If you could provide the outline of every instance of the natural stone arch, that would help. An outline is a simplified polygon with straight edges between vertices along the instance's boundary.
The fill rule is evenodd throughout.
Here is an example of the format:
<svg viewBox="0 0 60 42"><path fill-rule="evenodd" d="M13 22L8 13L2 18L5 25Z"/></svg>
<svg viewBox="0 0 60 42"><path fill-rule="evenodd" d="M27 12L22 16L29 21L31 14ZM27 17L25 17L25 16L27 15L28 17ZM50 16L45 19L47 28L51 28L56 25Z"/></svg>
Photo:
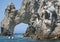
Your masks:
<svg viewBox="0 0 60 42"><path fill-rule="evenodd" d="M5 35L3 36L8 35L13 35L14 27L18 24L22 22L25 23L29 24L29 20L30 20L31 16L30 12L28 15L28 12L30 11L25 12L22 14L18 11L20 10L16 10L14 5L15 4L11 3L6 7L5 12L5 16L2 22L1 21L1 26L2 32L1 30L2 35ZM26 10L28 10L27 8ZM30 18L28 19L26 18Z"/></svg>
<svg viewBox="0 0 60 42"><path fill-rule="evenodd" d="M43 8L46 8L46 7L42 7L43 6L43 1L40 0L34 0L33 2L32 0L28 0L27 2L26 0L23 0L22 6L21 9L17 10L14 8L14 5L12 3L8 6L8 11L6 10L5 11L7 11L7 12L5 12L6 14L5 14L5 17L4 20L2 21L2 27L4 32L2 32L2 36L4 34L6 35L6 32L9 32L9 33L7 33L7 35L10 35L11 32L11 35L13 34L13 31L15 26L20 23L23 22L23 23L26 23L29 24L29 26L26 32L26 34L24 34L26 36L27 33L27 36L31 37L32 36L33 38L38 38L38 39L48 39L48 37L45 37L45 35L43 34L44 32L42 32L46 30L47 31L47 29L51 28L52 29L50 25L51 25L50 21L48 20L46 21L46 19L45 19L45 11L42 11L42 10L45 10ZM56 24L57 26L56 28L54 28L54 31L51 33L53 35L54 34L55 36L52 37L52 38L49 38L52 39L52 38L56 39L54 37L58 38L58 37L56 37L57 35L60 35L60 32L59 32L60 31L59 27L60 28L60 23L58 24L58 23ZM40 25L38 24L41 19L42 22L41 22L43 24L42 27L39 27ZM42 30L43 30L41 33L39 32L40 30L39 30L40 28L43 28ZM37 4L40 4L38 6L35 6L35 4L34 3L37 2ZM53 0L51 0L50 2L49 1L47 3L49 3L50 4L50 2L52 2ZM51 6L49 7L49 5L47 5L48 8L50 8ZM43 36L40 36L40 34L42 33ZM42 13L43 17L40 17ZM49 24L49 26L46 26L46 24ZM7 18L8 16L9 18ZM48 30L49 32L50 30ZM39 28L39 29L36 29ZM10 12L8 13L8 12ZM45 22L47 22L45 23ZM10 24L8 25L8 24ZM48 27L50 27L48 28ZM11 28L13 28L11 29ZM58 29L56 30L56 29ZM33 32L33 31L35 31ZM56 31L58 31L56 32ZM56 33L58 33L56 34ZM54 5L54 4L53 5ZM35 6L35 7L34 6ZM54 7L54 6L53 6ZM37 8L36 7L37 7ZM48 9L47 9L48 10ZM49 11L48 11L49 12ZM12 15L12 16L11 16ZM52 19L53 20L53 19ZM45 21L44 20L45 20ZM37 24L38 24L38 25ZM46 27L46 28L45 27ZM45 28L45 29L44 28ZM7 30L8 30L8 31ZM12 31L12 32L11 31ZM47 33L47 32L46 32ZM59 32L59 33L58 32ZM49 36L50 36L50 35ZM35 37L36 36L36 37Z"/></svg>

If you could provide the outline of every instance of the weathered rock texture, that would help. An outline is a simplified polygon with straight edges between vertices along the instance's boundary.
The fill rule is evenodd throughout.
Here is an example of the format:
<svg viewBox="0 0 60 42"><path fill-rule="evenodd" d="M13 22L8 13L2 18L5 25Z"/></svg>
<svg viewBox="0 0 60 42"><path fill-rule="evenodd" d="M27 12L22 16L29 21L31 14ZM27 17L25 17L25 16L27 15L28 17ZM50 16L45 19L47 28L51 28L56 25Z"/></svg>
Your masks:
<svg viewBox="0 0 60 42"><path fill-rule="evenodd" d="M26 37L32 37L34 39L60 39L60 4L59 6L60 2L59 0L23 0L21 8L18 10L17 11L12 3L10 5L9 4L5 10L5 17L3 21L2 22L2 35L8 35L6 34L10 35L11 34L12 36L14 28L17 24L18 24L22 22L25 23L27 23L29 26L27 29L25 34L23 35Z"/></svg>
<svg viewBox="0 0 60 42"><path fill-rule="evenodd" d="M1 29L2 35L12 35L14 30L15 25L19 23L17 21L21 19L17 17L19 17L18 10L16 10L14 4L12 3L8 5L5 10L5 16L1 24Z"/></svg>
<svg viewBox="0 0 60 42"><path fill-rule="evenodd" d="M31 14L31 17L29 22L29 27L27 29L26 33L24 34L25 37L32 37L33 39L59 39L60 37L59 35L60 35L60 31L59 31L60 30L60 21L59 20L60 20L60 5L59 5L60 2L59 0L33 0L33 1L32 0L29 0L29 1L25 0L23 1L23 6L24 6L24 8L22 8L23 9L22 11L23 11L23 13L26 12L26 14L29 14L30 13ZM26 10L25 10L26 9ZM21 12L21 11L20 11ZM27 16L28 16L28 15Z"/></svg>

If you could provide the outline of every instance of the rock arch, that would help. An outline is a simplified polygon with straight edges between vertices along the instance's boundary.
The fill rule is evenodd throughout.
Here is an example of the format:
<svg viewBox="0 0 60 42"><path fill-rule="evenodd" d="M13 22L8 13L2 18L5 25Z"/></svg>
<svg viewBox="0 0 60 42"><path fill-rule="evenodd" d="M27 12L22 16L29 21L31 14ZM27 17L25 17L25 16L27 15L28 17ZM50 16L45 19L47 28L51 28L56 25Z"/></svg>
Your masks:
<svg viewBox="0 0 60 42"><path fill-rule="evenodd" d="M58 21L59 19L56 22L57 27L55 27L54 31L51 33L52 35L48 35L50 33L46 31L50 31L52 29L50 25L51 25L51 19L49 20L49 19L45 19L45 11L47 11L48 13L52 13L52 11L49 10L51 9L52 6L53 9L52 9L54 11L55 9L58 10L59 10L54 7L55 4L56 4L56 2L58 2L59 3L58 0L57 1L56 0L52 0L50 1L50 0L47 1L47 0L46 0L46 4L43 6L43 2L44 2L44 0L41 1L41 0L34 0L32 1L32 0L23 0L23 2L21 8L18 10L15 9L14 4L12 3L10 5L7 6L7 8L5 9L5 18L3 19L1 28L4 30L2 31L2 35L13 35L13 30L14 30L14 28L17 24L21 23L21 22L29 24L29 26L25 34L24 34L24 36L28 36L33 38L37 38L37 39L48 39L49 38L49 39L53 39L53 38L55 39L54 37L56 37L58 35L57 39L59 37L60 33L59 31L60 31L60 22ZM35 2L37 2L37 5L35 5ZM58 16L58 12L56 11ZM55 3L53 4L54 1ZM42 24L42 26L40 26ZM43 30L41 31L41 29ZM52 2L52 5L51 5ZM52 37L53 34L53 37ZM48 3L50 3L48 4ZM47 33L47 35L46 34ZM58 33L56 34L56 33ZM56 1L56 2L55 2ZM42 22L41 21L42 21ZM41 22L41 23L40 22ZM41 32L40 32L41 31ZM45 33L45 34L44 34ZM36 36L36 37L35 37Z"/></svg>

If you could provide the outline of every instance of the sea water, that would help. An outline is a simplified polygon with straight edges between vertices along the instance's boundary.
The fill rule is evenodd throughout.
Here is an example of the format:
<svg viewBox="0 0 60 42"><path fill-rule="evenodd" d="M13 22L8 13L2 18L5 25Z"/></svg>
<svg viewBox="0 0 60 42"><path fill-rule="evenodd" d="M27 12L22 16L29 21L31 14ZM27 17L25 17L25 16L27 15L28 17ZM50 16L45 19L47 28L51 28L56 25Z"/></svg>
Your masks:
<svg viewBox="0 0 60 42"><path fill-rule="evenodd" d="M14 38L13 39L9 39L8 36L0 36L0 42L60 42L60 40L36 40L29 38L22 37L24 36L22 35L18 34L20 35L14 35Z"/></svg>

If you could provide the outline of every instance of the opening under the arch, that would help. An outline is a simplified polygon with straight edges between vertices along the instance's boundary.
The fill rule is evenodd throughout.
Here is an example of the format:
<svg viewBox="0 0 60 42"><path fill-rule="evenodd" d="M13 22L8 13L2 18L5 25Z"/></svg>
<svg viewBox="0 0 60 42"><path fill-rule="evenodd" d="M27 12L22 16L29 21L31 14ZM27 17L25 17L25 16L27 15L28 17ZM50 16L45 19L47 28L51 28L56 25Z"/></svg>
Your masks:
<svg viewBox="0 0 60 42"><path fill-rule="evenodd" d="M18 33L16 34L25 33L28 26L28 24L21 23L17 25L16 25L14 29L14 32L13 33L15 34Z"/></svg>

